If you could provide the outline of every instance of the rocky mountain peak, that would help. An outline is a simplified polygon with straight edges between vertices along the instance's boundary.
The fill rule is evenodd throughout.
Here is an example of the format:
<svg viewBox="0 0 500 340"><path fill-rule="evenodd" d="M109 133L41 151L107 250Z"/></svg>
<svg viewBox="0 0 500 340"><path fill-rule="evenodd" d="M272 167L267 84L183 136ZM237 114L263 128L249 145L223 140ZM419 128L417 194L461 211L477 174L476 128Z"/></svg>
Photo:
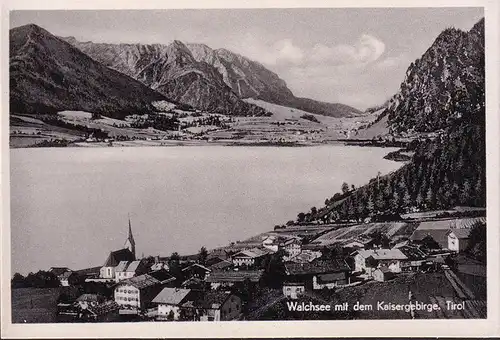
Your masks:
<svg viewBox="0 0 500 340"><path fill-rule="evenodd" d="M484 20L481 20L468 32L452 28L447 28L437 37L432 45L422 56L410 65L398 92L390 101L387 111L390 129L395 133L408 132L430 132L446 128L455 120L463 117L476 111L476 108L484 104Z"/></svg>

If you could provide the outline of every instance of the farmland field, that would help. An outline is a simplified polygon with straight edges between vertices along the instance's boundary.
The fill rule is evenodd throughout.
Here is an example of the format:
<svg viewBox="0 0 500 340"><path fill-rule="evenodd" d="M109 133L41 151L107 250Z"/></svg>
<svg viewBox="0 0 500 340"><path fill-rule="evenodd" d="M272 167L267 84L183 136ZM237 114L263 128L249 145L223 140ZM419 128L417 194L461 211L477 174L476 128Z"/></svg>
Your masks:
<svg viewBox="0 0 500 340"><path fill-rule="evenodd" d="M324 246L347 241L360 237L362 235L368 235L374 232L380 232L385 234L390 238L394 238L395 235L399 238L409 237L417 227L417 224L413 223L399 222L387 222L383 223L373 223L361 224L335 230L322 235L313 241L311 243Z"/></svg>
<svg viewBox="0 0 500 340"><path fill-rule="evenodd" d="M11 290L12 294L12 323L51 323L56 322L57 301L60 292L60 288L19 288Z"/></svg>

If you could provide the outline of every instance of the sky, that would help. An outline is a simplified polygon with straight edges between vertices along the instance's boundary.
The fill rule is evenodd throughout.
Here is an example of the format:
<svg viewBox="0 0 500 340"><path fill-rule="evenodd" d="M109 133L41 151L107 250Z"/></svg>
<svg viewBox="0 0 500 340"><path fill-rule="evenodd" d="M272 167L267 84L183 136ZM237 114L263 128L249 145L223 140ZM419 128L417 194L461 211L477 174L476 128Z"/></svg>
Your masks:
<svg viewBox="0 0 500 340"><path fill-rule="evenodd" d="M71 10L13 11L10 15L10 28L34 23L59 36L72 36L81 41L117 43L168 43L174 40L193 43L203 43L212 48L225 48L259 62L280 76L296 96L346 104L361 109L384 103L397 91L411 62L420 57L444 28L452 27L468 30L484 15L483 8L402 8L276 9L218 9L186 10Z"/></svg>

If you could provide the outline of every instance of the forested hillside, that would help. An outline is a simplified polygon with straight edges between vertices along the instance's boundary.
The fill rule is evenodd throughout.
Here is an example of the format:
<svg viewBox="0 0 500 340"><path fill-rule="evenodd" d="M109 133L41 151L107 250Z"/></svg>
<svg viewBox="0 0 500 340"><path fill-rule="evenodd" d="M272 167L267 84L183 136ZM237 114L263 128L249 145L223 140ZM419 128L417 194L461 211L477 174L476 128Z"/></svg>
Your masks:
<svg viewBox="0 0 500 340"><path fill-rule="evenodd" d="M439 59L447 59L446 66L436 69L428 64L424 67L421 60L417 69L413 63L408 70L411 79L423 79L432 73L432 81L427 78L427 84L432 84L435 79L444 79L452 74L458 75L453 83L443 82L446 86L445 92L436 91L427 91L425 85L415 85L410 93L399 92L389 105L389 127L400 132L437 130L439 128L443 131L434 139L414 140L407 148L415 152L412 161L393 173L372 179L368 184L355 190L346 189L325 201L325 207L318 209L313 207L310 212L299 214L298 222L325 221L359 219L369 216L384 214L395 215L416 208L423 210L443 209L460 205L484 207L486 203L485 95L484 78L484 18L468 33L447 30L441 34L431 48L426 53L424 57L431 53L434 59L433 65L439 64ZM452 95L447 101L446 111L419 109L411 105L418 103L434 108L440 108L442 95ZM463 59L468 60L473 57L478 64L469 65L469 71L463 69ZM466 47L457 51L457 46L468 46L480 43L478 49L471 52ZM459 73L473 76L474 82L466 82L466 78L460 78ZM435 46L444 46L449 46L449 50L437 50L433 52Z"/></svg>

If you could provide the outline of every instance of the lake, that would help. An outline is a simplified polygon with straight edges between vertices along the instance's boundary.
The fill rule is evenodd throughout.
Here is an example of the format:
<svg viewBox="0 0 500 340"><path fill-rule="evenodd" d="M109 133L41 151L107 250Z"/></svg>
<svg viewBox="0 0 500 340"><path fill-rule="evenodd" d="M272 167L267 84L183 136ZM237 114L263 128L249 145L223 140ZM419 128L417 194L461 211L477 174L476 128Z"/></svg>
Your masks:
<svg viewBox="0 0 500 340"><path fill-rule="evenodd" d="M107 148L36 148L11 150L11 203L12 271L24 274L53 266L66 266L74 270L103 264L111 250L122 249L127 235L129 214L131 220L138 256L157 255L167 256L176 251L182 254L196 253L202 246L212 248L250 237L293 219L302 211L307 212L312 206L321 207L326 199L339 191L343 181L358 186L365 183L379 171L384 174L399 168L403 164L383 159L384 155L396 149L333 145L310 147L250 147L204 146Z"/></svg>

